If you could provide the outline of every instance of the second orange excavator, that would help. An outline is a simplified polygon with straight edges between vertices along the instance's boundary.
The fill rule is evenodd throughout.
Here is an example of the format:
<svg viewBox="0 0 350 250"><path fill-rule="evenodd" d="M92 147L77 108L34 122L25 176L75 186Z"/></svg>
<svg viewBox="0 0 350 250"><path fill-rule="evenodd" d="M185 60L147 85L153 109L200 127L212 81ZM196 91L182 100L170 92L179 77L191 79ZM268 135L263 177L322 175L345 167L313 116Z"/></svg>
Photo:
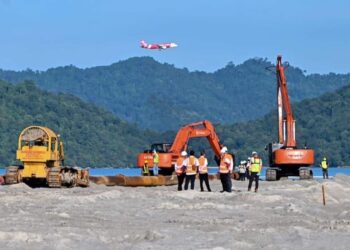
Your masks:
<svg viewBox="0 0 350 250"><path fill-rule="evenodd" d="M220 154L221 146L219 138L215 131L215 129L211 122L205 120L200 122L192 123L182 127L178 132L173 143L160 143L152 144L151 149L146 150L138 155L137 162L137 166L141 168L147 160L149 166L153 167L153 157L152 153L155 149L159 155L159 163L160 173L164 175L170 175L173 171L176 160L180 157L181 151L187 150L189 140L192 138L206 137L214 152L217 159L220 159Z"/></svg>
<svg viewBox="0 0 350 250"><path fill-rule="evenodd" d="M276 67L277 87L277 97L278 119L278 143L270 143L268 146L270 167L266 171L266 180L273 181L280 179L281 177L296 176L300 176L301 179L308 179L312 178L312 171L310 167L314 164L314 150L306 148L298 148L297 146L295 132L295 122L289 98L287 86L287 82L284 71L284 67L282 63L282 57L278 55Z"/></svg>

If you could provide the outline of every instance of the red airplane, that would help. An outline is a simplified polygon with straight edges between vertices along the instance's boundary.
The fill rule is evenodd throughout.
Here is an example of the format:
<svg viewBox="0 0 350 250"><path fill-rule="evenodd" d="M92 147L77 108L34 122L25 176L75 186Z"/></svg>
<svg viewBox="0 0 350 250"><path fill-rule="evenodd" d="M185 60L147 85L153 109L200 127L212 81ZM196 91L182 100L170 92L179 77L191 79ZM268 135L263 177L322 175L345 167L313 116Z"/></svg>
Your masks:
<svg viewBox="0 0 350 250"><path fill-rule="evenodd" d="M178 46L176 43L168 43L152 44L148 44L143 40L139 42L141 43L140 44L141 48L148 49L155 49L162 50L170 48L174 48Z"/></svg>

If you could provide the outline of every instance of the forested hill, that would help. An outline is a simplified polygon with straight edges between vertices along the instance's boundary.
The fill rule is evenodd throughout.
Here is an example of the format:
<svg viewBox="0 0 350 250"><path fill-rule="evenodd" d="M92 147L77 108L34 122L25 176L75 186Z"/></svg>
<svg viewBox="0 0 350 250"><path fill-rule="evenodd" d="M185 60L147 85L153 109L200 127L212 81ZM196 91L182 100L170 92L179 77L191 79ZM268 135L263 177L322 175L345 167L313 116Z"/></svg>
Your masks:
<svg viewBox="0 0 350 250"><path fill-rule="evenodd" d="M265 69L274 65L263 59L251 59L239 65L229 64L224 68L213 73L199 72L200 71L190 72L186 69L180 69L168 64L162 64L149 57L136 57L110 65L83 69L72 66L53 68L43 72L29 70L18 72L0 70L0 79L15 83L21 82L27 79L35 82L43 89L48 91L69 93L108 109L122 119L135 124L142 128L150 128L156 130L162 130L177 129L180 125L199 120L208 119L216 123L227 124L240 121L253 120L264 115L275 106L275 74ZM297 101L312 97L316 97L326 92L331 91L350 83L350 74L305 75L300 69L289 66L286 71L292 101Z"/></svg>
<svg viewBox="0 0 350 250"><path fill-rule="evenodd" d="M297 140L301 147L306 143L310 147L315 149L317 165L323 156L327 156L332 166L350 166L350 145L349 141L350 135L350 86L346 86L333 93L329 93L317 98L303 101L293 106L296 119L296 124ZM266 144L277 140L277 111L270 113L261 119L255 121L227 126L219 126L217 129L220 136L225 144L236 153L239 159L245 158L254 150L263 154L266 163L267 155L264 149Z"/></svg>
<svg viewBox="0 0 350 250"><path fill-rule="evenodd" d="M141 131L134 125L129 124L117 118L111 113L102 109L86 103L71 95L50 93L39 89L31 82L26 82L16 85L0 82L0 167L14 163L18 135L26 127L32 125L41 125L49 127L61 135L65 143L66 160L67 164L87 167L134 166L137 153L148 147L152 142L165 141L172 142L176 132L168 132L163 134L147 131ZM297 138L300 145L306 144L315 149L317 163L323 155L328 156L332 165L350 165L350 144L348 143L350 136L350 86L346 86L333 93L328 93L320 97L296 103L293 107L297 123ZM216 129L223 143L227 145L236 155L238 160L246 158L254 149L263 155L266 163L266 155L264 148L267 143L276 140L277 132L276 112L273 111L263 117L253 121L229 125L216 125ZM197 149L206 149L209 145L203 144L203 140L192 140L190 146Z"/></svg>
<svg viewBox="0 0 350 250"><path fill-rule="evenodd" d="M0 81L0 168L15 163L17 144L19 134L26 127L32 125L39 125L48 127L60 134L65 144L65 153L66 159L65 163L69 165L76 165L84 167L117 167L134 166L136 161L136 154L146 148L153 135L149 132L145 131L141 131L133 125L131 125L117 118L111 113L96 107L94 105L85 103L76 97L65 94L54 94L38 89L32 82L27 82L16 85L10 84Z"/></svg>

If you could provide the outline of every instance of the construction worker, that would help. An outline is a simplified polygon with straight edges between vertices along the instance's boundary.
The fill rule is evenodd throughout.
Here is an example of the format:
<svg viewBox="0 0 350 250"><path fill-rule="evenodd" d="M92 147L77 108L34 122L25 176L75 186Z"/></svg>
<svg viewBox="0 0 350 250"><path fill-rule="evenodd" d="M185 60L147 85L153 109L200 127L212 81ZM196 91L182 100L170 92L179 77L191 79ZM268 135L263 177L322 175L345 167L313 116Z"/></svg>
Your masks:
<svg viewBox="0 0 350 250"><path fill-rule="evenodd" d="M203 183L204 181L207 188L208 192L211 192L210 185L209 186L208 169L208 162L206 157L205 156L205 151L204 153L202 150L201 155L198 160L199 165L199 169L200 187L202 193L204 190L203 185Z"/></svg>
<svg viewBox="0 0 350 250"><path fill-rule="evenodd" d="M187 152L182 150L181 155L177 160L175 164L175 170L178 180L178 191L182 191L182 187L184 180L185 176L186 176L185 172L186 166L184 165L186 157L187 157Z"/></svg>
<svg viewBox="0 0 350 250"><path fill-rule="evenodd" d="M262 161L260 157L258 156L257 152L253 151L252 154L252 156L250 160L250 164L249 168L250 172L250 176L248 188L248 191L250 191L252 186L252 182L255 181L255 192L258 192L259 182L259 175L261 171L262 167Z"/></svg>
<svg viewBox="0 0 350 250"><path fill-rule="evenodd" d="M232 184L231 177L230 175L233 169L233 160L232 155L227 153L227 147L224 146L221 150L221 157L219 169L220 179L222 184L223 190L220 192L231 192L232 190Z"/></svg>
<svg viewBox="0 0 350 250"><path fill-rule="evenodd" d="M328 179L328 162L326 157L323 157L323 159L320 164L320 165L322 169L323 175L323 179Z"/></svg>
<svg viewBox="0 0 350 250"><path fill-rule="evenodd" d="M239 167L238 165L238 169L239 177L240 181L245 181L246 172L246 168L247 162L245 161L241 161Z"/></svg>
<svg viewBox="0 0 350 250"><path fill-rule="evenodd" d="M158 168L159 160L159 156L155 149L153 151L153 175L156 176L158 175Z"/></svg>
<svg viewBox="0 0 350 250"><path fill-rule="evenodd" d="M145 176L149 176L150 175L149 172L148 162L149 161L145 160L143 167L142 175Z"/></svg>
<svg viewBox="0 0 350 250"><path fill-rule="evenodd" d="M188 187L190 181L191 183L191 190L194 190L195 179L196 177L197 169L199 165L198 159L194 156L194 151L192 150L190 151L190 155L189 157L185 159L186 171L186 176L184 189L188 191Z"/></svg>

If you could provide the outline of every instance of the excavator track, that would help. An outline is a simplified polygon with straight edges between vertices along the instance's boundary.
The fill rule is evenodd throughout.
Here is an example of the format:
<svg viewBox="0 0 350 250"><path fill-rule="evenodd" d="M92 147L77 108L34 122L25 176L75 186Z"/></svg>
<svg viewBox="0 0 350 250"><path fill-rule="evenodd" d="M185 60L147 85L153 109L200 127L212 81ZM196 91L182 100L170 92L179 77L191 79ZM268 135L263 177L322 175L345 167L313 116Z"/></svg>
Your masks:
<svg viewBox="0 0 350 250"><path fill-rule="evenodd" d="M4 177L5 179L5 183L6 185L15 184L19 183L19 167L15 166L9 166L7 169L6 173Z"/></svg>
<svg viewBox="0 0 350 250"><path fill-rule="evenodd" d="M61 175L61 168L51 168L48 173L47 178L47 185L51 188L60 188L62 186Z"/></svg>

